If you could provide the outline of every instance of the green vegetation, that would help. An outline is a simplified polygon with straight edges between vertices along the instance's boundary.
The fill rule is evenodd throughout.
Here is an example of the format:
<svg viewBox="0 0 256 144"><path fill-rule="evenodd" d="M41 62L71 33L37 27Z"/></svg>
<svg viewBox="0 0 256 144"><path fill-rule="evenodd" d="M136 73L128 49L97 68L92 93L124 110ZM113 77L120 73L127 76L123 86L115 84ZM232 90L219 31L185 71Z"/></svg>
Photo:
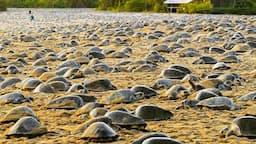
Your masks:
<svg viewBox="0 0 256 144"><path fill-rule="evenodd" d="M211 0L205 0L201 1L195 1L188 4L184 4L179 7L178 12L181 13L190 13L188 14L195 13L209 13L212 9L212 7Z"/></svg>
<svg viewBox="0 0 256 144"><path fill-rule="evenodd" d="M165 0L0 0L0 10L6 10L6 7L26 8L85 8L83 7L92 8L96 8L99 10L122 11L137 12L142 12L140 11L148 12L146 11L155 12L167 12L167 5L163 4ZM179 13L206 13L223 14L227 13L232 14L256 14L256 0L193 0L193 2L186 4L181 5L178 10Z"/></svg>
<svg viewBox="0 0 256 144"><path fill-rule="evenodd" d="M241 14L252 15L256 14L256 0L231 0L230 4L229 2L228 4L227 0L222 0L226 3L217 3L215 2L219 0L214 0L214 2L212 3L215 7L211 10L211 13L216 14L227 14L225 13L234 14ZM218 6L215 6L216 5Z"/></svg>
<svg viewBox="0 0 256 144"><path fill-rule="evenodd" d="M146 11L161 12L165 12L167 9L166 5L163 4L165 0L99 0L97 9L100 10L104 10L121 11L126 11L133 12Z"/></svg>
<svg viewBox="0 0 256 144"><path fill-rule="evenodd" d="M7 5L8 7L23 8L79 8L86 7L90 8L98 6L97 5L97 0L6 0Z"/></svg>
<svg viewBox="0 0 256 144"><path fill-rule="evenodd" d="M5 0L0 0L0 11L5 11L6 9L6 5Z"/></svg>

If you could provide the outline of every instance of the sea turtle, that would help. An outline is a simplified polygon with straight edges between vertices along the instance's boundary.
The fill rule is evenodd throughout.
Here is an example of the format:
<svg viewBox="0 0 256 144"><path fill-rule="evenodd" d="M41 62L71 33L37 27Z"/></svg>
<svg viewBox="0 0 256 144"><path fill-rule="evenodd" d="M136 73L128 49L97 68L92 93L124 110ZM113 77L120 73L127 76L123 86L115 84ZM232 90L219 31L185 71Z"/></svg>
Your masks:
<svg viewBox="0 0 256 144"><path fill-rule="evenodd" d="M143 58L147 61L154 62L154 63L157 62L162 62L163 63L168 62L168 60L158 52L156 51L151 51L151 52Z"/></svg>
<svg viewBox="0 0 256 144"><path fill-rule="evenodd" d="M20 104L26 102L30 102L30 103L34 100L30 97L26 97L22 94L21 93L11 92L13 93L8 93L1 96L0 97L0 103L6 104L11 103L16 104Z"/></svg>
<svg viewBox="0 0 256 144"><path fill-rule="evenodd" d="M194 64L216 64L217 62L217 60L212 57L208 56L200 56L202 57L198 57L200 58L198 59L191 63Z"/></svg>
<svg viewBox="0 0 256 144"><path fill-rule="evenodd" d="M225 50L221 48L217 47L210 47L209 49L209 53L212 54L221 54L225 53Z"/></svg>
<svg viewBox="0 0 256 144"><path fill-rule="evenodd" d="M59 97L52 100L47 104L47 108L54 109L77 109L83 106L84 104L84 102L82 98L78 96L61 96L63 97Z"/></svg>
<svg viewBox="0 0 256 144"><path fill-rule="evenodd" d="M114 58L127 58L130 56L128 55L127 54L123 52L117 52L119 51L115 52L114 52L108 55L110 56L107 57Z"/></svg>
<svg viewBox="0 0 256 144"><path fill-rule="evenodd" d="M143 93L143 95L145 98L149 98L153 96L157 96L158 94L155 90L145 85L136 85L132 87L131 90L132 91L135 93Z"/></svg>
<svg viewBox="0 0 256 144"><path fill-rule="evenodd" d="M219 62L215 64L212 68L214 70L228 70L232 68L223 62Z"/></svg>
<svg viewBox="0 0 256 144"><path fill-rule="evenodd" d="M20 71L16 65L10 64L12 65L10 65L1 73L4 74L15 74L20 73Z"/></svg>
<svg viewBox="0 0 256 144"><path fill-rule="evenodd" d="M56 76L57 75L53 72L46 72L42 73L39 77L39 80L43 81L47 81L47 80Z"/></svg>
<svg viewBox="0 0 256 144"><path fill-rule="evenodd" d="M89 114L90 118L95 118L101 116L103 116L109 111L105 108L101 107L97 107L97 108L92 109Z"/></svg>
<svg viewBox="0 0 256 144"><path fill-rule="evenodd" d="M47 68L43 67L37 67L34 69L30 72L29 71L29 76L34 77L39 77L44 73L49 71Z"/></svg>
<svg viewBox="0 0 256 144"><path fill-rule="evenodd" d="M199 84L206 88L216 88L220 90L232 90L232 87L231 89L230 85L225 84L222 80L216 78L213 78L209 79L205 79L200 81Z"/></svg>
<svg viewBox="0 0 256 144"><path fill-rule="evenodd" d="M81 133L85 131L90 125L96 122L103 122L111 126L112 126L112 122L111 119L105 116L99 116L101 117L97 117L84 122L84 123L81 124L71 133L76 134Z"/></svg>
<svg viewBox="0 0 256 144"><path fill-rule="evenodd" d="M58 76L62 76L70 69L72 68L68 67L64 67L62 68L61 68L56 71L56 75Z"/></svg>
<svg viewBox="0 0 256 144"><path fill-rule="evenodd" d="M212 109L221 110L236 110L240 109L240 107L234 104L232 100L229 98L225 97L221 96L223 97L217 96L219 97L213 97L206 99L202 100L196 104L199 107L207 107Z"/></svg>
<svg viewBox="0 0 256 144"><path fill-rule="evenodd" d="M238 97L238 101L243 101L256 100L256 92L251 92L247 94L243 96L242 95L239 99Z"/></svg>
<svg viewBox="0 0 256 144"><path fill-rule="evenodd" d="M61 81L52 81L46 84L50 85L55 91L67 91L69 88L69 86L65 83Z"/></svg>
<svg viewBox="0 0 256 144"><path fill-rule="evenodd" d="M64 61L64 62L59 64L57 67L57 69L59 69L65 67L78 67L79 69L80 65L80 64L73 60L68 60L70 61Z"/></svg>
<svg viewBox="0 0 256 144"><path fill-rule="evenodd" d="M154 137L168 137L168 136L162 133L154 132L156 133L151 133L145 134L138 138L134 141L130 144L142 144L142 142L149 138Z"/></svg>
<svg viewBox="0 0 256 144"><path fill-rule="evenodd" d="M20 78L13 77L9 77L11 78L6 79L0 83L0 89L5 89L5 88L13 86L22 81L21 80Z"/></svg>
<svg viewBox="0 0 256 144"><path fill-rule="evenodd" d="M156 70L156 66L151 64L141 64L143 65L139 65L139 66L132 69L131 72L152 72ZM130 71L129 68L128 71Z"/></svg>
<svg viewBox="0 0 256 144"><path fill-rule="evenodd" d="M154 46L153 49L156 51L161 52L170 53L172 51L171 47L170 49L168 45L156 45L158 46Z"/></svg>
<svg viewBox="0 0 256 144"><path fill-rule="evenodd" d="M168 98L168 99L173 100L179 99L179 98L183 99L187 98L190 94L190 92L187 88L182 85L178 84L173 85L170 89L167 90L165 94Z"/></svg>
<svg viewBox="0 0 256 144"><path fill-rule="evenodd" d="M226 84L228 86L232 86L237 85L241 86L242 84L242 83L246 80L242 78L239 74L235 73L225 73L227 74L222 74L217 77L219 79L223 81L225 85Z"/></svg>
<svg viewBox="0 0 256 144"><path fill-rule="evenodd" d="M33 92L36 93L55 93L56 91L52 86L46 83L42 83L40 84L35 88Z"/></svg>
<svg viewBox="0 0 256 144"><path fill-rule="evenodd" d="M252 116L243 116L241 117L235 118L229 126L225 128L221 131L221 135L225 136L226 137L233 135L240 137L244 137L255 138L256 136L256 124L255 126L256 121L256 117Z"/></svg>
<svg viewBox="0 0 256 144"><path fill-rule="evenodd" d="M87 66L91 66L89 67L96 65L97 64L104 63L97 58L92 58L88 64Z"/></svg>
<svg viewBox="0 0 256 144"><path fill-rule="evenodd" d="M149 138L143 141L142 144L182 144L182 143L174 139L167 137L153 137Z"/></svg>
<svg viewBox="0 0 256 144"><path fill-rule="evenodd" d="M94 69L86 67L83 69L82 68L82 72L85 77L89 75L96 74L97 73Z"/></svg>
<svg viewBox="0 0 256 144"><path fill-rule="evenodd" d="M89 102L87 103L80 108L75 112L75 115L78 115L87 114L95 108L100 107L104 107L104 104L99 103L95 102Z"/></svg>
<svg viewBox="0 0 256 144"><path fill-rule="evenodd" d="M84 132L81 138L84 139L95 142L109 142L116 141L118 137L118 135L116 133L110 126L103 122L93 122Z"/></svg>
<svg viewBox="0 0 256 144"><path fill-rule="evenodd" d="M124 128L131 129L135 129L144 130L146 126L147 125L143 119L135 116L127 112L116 110L114 111L112 111L105 114L106 117L108 117L112 120L112 124L117 125Z"/></svg>
<svg viewBox="0 0 256 144"><path fill-rule="evenodd" d="M220 62L229 63L239 63L242 61L235 55L230 55L226 56L220 60Z"/></svg>
<svg viewBox="0 0 256 144"><path fill-rule="evenodd" d="M8 112L5 116L4 114L4 116L0 121L0 122L4 123L3 122L5 123L6 122L15 122L21 118L27 116L31 116L36 118L36 115L34 111L30 108L26 106L18 106L13 108L9 111Z"/></svg>
<svg viewBox="0 0 256 144"><path fill-rule="evenodd" d="M152 87L153 89L158 90L163 88L166 89L170 88L171 86L176 84L180 82L179 81L172 79L167 79L161 78L163 79L158 79L155 81L153 86Z"/></svg>
<svg viewBox="0 0 256 144"><path fill-rule="evenodd" d="M39 59L38 59L31 65L34 67L42 66L47 65L47 63L45 59L43 58Z"/></svg>
<svg viewBox="0 0 256 144"><path fill-rule="evenodd" d="M82 70L81 72L80 69L76 67L72 68L71 68L64 73L63 77L72 79L83 78L84 74L83 76Z"/></svg>
<svg viewBox="0 0 256 144"><path fill-rule="evenodd" d="M111 72L113 68L104 63L100 63L96 64L91 67L94 71L99 72L107 72L105 73Z"/></svg>
<svg viewBox="0 0 256 144"><path fill-rule="evenodd" d="M204 89L199 91L194 99L199 101L213 97L215 97L220 96L218 94L213 92L213 91L210 90L212 89Z"/></svg>
<svg viewBox="0 0 256 144"><path fill-rule="evenodd" d="M104 101L107 104L126 103L130 103L143 98L144 94L141 92L135 92L129 89L120 89L122 90L118 90L113 93L105 98Z"/></svg>
<svg viewBox="0 0 256 144"><path fill-rule="evenodd" d="M11 128L7 130L6 135L6 137L13 137L11 136L18 137L33 137L42 135L47 133L48 132L46 127L42 126L39 121L35 118L30 116L26 116L18 120Z"/></svg>
<svg viewBox="0 0 256 144"><path fill-rule="evenodd" d="M190 69L182 65L178 64L173 64L169 66L169 69L173 69L171 68L177 69L183 72L183 73L190 74L192 73Z"/></svg>
<svg viewBox="0 0 256 144"><path fill-rule="evenodd" d="M110 80L102 78L99 79L98 79L91 81L85 81L84 85L89 91L98 92L102 92L110 90L116 90L117 88L112 84Z"/></svg>
<svg viewBox="0 0 256 144"><path fill-rule="evenodd" d="M104 59L105 59L106 56L101 52L95 51L90 51L86 53L85 56L91 58Z"/></svg>
<svg viewBox="0 0 256 144"><path fill-rule="evenodd" d="M71 92L69 93L73 92L82 93L83 94L88 93L88 91L84 85L80 84L76 83L78 84L73 84L68 90L68 92Z"/></svg>
<svg viewBox="0 0 256 144"><path fill-rule="evenodd" d="M237 44L230 50L235 51L241 53L243 53L249 51L251 48L248 44L244 43L240 43L242 44Z"/></svg>
<svg viewBox="0 0 256 144"><path fill-rule="evenodd" d="M168 79L182 79L188 74L183 71L175 68L169 68L167 69L162 70L161 74L159 75L161 76Z"/></svg>
<svg viewBox="0 0 256 144"><path fill-rule="evenodd" d="M49 83L59 81L64 83L68 86L72 85L71 84L71 82L68 82L70 81L66 78L61 76L55 76L57 77L53 77L47 80L46 83Z"/></svg>
<svg viewBox="0 0 256 144"><path fill-rule="evenodd" d="M167 110L155 105L149 104L151 105L142 105L136 108L135 113L136 116L141 118L145 120L146 121L157 121L170 119L173 115L173 113Z"/></svg>
<svg viewBox="0 0 256 144"><path fill-rule="evenodd" d="M29 91L33 90L39 85L43 82L37 79L32 78L28 78L22 81L22 90L25 91Z"/></svg>

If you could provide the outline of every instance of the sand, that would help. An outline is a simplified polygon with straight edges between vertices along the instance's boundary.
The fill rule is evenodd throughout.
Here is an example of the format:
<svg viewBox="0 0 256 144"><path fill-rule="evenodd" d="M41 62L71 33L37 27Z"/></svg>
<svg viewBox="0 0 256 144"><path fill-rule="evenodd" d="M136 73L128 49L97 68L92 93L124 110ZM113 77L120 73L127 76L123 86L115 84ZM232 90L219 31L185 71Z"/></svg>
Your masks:
<svg viewBox="0 0 256 144"><path fill-rule="evenodd" d="M87 49L84 45L91 43L97 44L101 41L91 41L85 38L86 30L81 28L86 24L90 25L107 24L113 25L117 22L124 23L146 22L156 24L147 26L143 28L134 29L135 32L151 32L154 30L159 30L170 34L175 29L161 22L165 20L180 22L186 21L187 27L197 24L204 24L203 21L210 19L222 21L227 19L233 22L240 19L248 26L256 26L256 21L254 16L216 15L196 15L174 14L136 13L125 13L97 12L92 9L32 9L36 20L32 22L29 20L28 9L9 9L8 12L4 12L0 13L0 39L18 37L22 34L29 34L33 36L38 36L37 40L45 48L53 49L56 53L66 48L59 47L58 44L69 40L71 38L60 38L64 32L70 32L77 37L79 44L76 49L85 53ZM219 133L221 129L230 124L234 118L244 115L243 110L256 104L253 102L238 102L237 99L241 96L256 90L256 81L250 74L256 67L256 58L247 53L239 56L242 62L235 64L228 64L232 67L224 73L234 72L240 74L246 81L240 86L234 86L232 91L223 92L225 96L232 98L242 109L237 111L201 109L189 109L175 110L182 100L171 101L166 99L164 95L165 90L158 90L159 96L148 99L144 99L130 104L121 104L107 105L106 108L111 109L120 107L124 107L132 111L142 104L154 104L162 107L174 113L174 117L169 120L149 122L146 128L149 132L161 132L184 143L193 144L219 143L224 144L247 144L256 143L256 140L241 137L231 136L227 138L221 138ZM19 138L5 139L4 132L15 123L0 124L0 143L62 143L92 143L80 139L81 134L72 135L72 131L80 124L88 120L73 115L76 110L55 110L46 108L46 104L55 97L68 95L64 92L52 94L37 94L27 91L21 92L27 96L31 96L35 99L33 103L27 103L19 104L28 106L35 111L41 123L46 126L51 133L30 139L24 138ZM192 65L192 62L198 57L186 58L180 58L176 53L160 53L170 62L164 63L159 63L156 70L151 72L141 72L133 73L129 72L111 73L105 73L101 72L88 78L69 80L72 82L81 82L86 79L107 78L116 86L120 89L131 87L138 84L152 86L159 75L164 68L168 68L172 64L183 64L192 70L193 74L200 76L203 73L210 73L212 70L210 65ZM153 40L149 40L145 38L136 38L131 36L123 38L128 40L128 45L132 43L133 54L125 60L139 60L146 56L151 50L151 45L155 43L163 44L163 39ZM13 39L11 44L1 51L0 56L6 56L12 61L11 55L7 50L12 50L18 54L24 52L30 52L31 44ZM145 133L138 130L131 130L123 129L117 132L120 137L114 144L123 144L130 143ZM222 47L224 43L223 41L212 43L203 41L181 44L185 47L192 47L198 49L204 46L213 46ZM24 79L28 77L27 73L33 69L31 65L34 61L28 60L29 65L24 67L19 67L23 74L9 75L2 75L5 77L17 77ZM0 117L4 116L8 110L18 105L12 104L5 104L0 106ZM111 66L125 59L107 58L101 60ZM108 92L98 93L90 92L89 95L95 96L100 100L114 91L106 91ZM102 49L107 49L120 50L127 46L118 46L113 43L108 46L101 46ZM22 91L15 87L0 90L0 94L16 91ZM56 61L46 63L54 71L60 62ZM208 32L200 31L192 34L192 39L199 35L205 36ZM58 40L44 40L43 35L56 38ZM256 37L256 33L252 34L248 34L245 30L240 30L247 36ZM45 31L52 28L58 31L54 33L46 33ZM203 54L213 56L219 60L222 56L215 54ZM108 37L101 35L101 39ZM95 27L97 31L100 27ZM0 68L1 72L5 68ZM82 29L79 33L79 28Z"/></svg>

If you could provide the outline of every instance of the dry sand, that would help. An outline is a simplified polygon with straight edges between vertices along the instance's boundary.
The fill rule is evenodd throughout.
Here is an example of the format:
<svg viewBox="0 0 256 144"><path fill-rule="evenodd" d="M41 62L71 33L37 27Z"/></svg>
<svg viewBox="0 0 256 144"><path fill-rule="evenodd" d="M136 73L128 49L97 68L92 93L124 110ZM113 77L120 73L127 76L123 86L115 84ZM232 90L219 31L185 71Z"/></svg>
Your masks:
<svg viewBox="0 0 256 144"><path fill-rule="evenodd" d="M36 20L30 23L28 13L28 9L9 9L9 11L0 13L0 38L5 38L10 39L15 36L19 37L21 33L29 34L33 36L38 36L37 41L41 43L45 48L53 49L56 53L62 50L57 44L61 42L70 40L70 38L64 39L60 38L63 32L71 32L71 35L77 36L79 41L79 46L75 46L79 51L86 52L85 44L92 43L99 44L85 38L86 31L76 32L77 28L81 28L85 23L92 24L120 22L126 22L144 21L157 23L164 20L191 21L191 24L205 24L200 21L210 18L217 20L229 19L231 21L248 18L248 25L256 27L256 21L254 17L254 23L249 21L253 16L249 17L245 16L209 15L182 15L143 13L123 13L95 12L94 10L80 9L71 10L51 9L32 9ZM224 73L235 72L239 74L247 80L242 86L235 86L232 91L224 92L224 95L233 99L235 103L241 106L242 110L234 111L222 110L198 109L194 109L174 110L181 102L181 100L172 101L163 99L165 90L159 90L160 96L143 100L129 104L123 104L107 105L106 107L110 109L115 109L112 107L124 107L132 111L138 106L142 104L155 104L167 109L174 113L174 117L169 120L152 122L148 122L146 129L150 132L162 132L173 138L185 143L198 144L216 143L227 144L247 144L256 143L256 140L231 136L227 138L221 138L218 133L235 118L243 115L243 109L256 104L253 102L236 102L237 98L248 93L256 90L256 81L249 73L255 69L256 58L247 54L239 56L242 62L237 64L230 64L231 68ZM35 99L32 104L27 103L19 104L28 106L34 110L42 124L46 126L49 131L55 132L31 139L23 138L18 138L6 139L3 134L5 130L12 126L15 123L1 124L0 129L0 143L62 143L91 143L80 139L81 134L76 135L70 134L77 126L87 120L73 115L76 110L60 110L46 109L46 104L54 97L67 95L63 91L55 94L37 94L25 91L21 92L26 96L31 96ZM182 64L190 68L194 74L199 76L203 73L208 73L212 72L210 65L192 65L192 61L198 58L179 58L177 54L171 53L160 53L170 61L166 63L160 63L156 70L152 72L144 72L130 73L126 72L114 73L99 73L88 78L88 79L103 78L108 78L119 89L131 87L140 84L152 86L154 82L163 69L172 64ZM157 40L149 40L145 38L138 39L133 37L124 37L130 43L134 42L132 46L133 52L129 60L138 60L144 57L148 54L153 43L163 43L161 38ZM11 44L1 51L0 55L10 57L8 50L13 50L18 54L24 52L28 52L31 47L31 43L26 43L19 40L12 40ZM129 143L145 133L138 130L129 130L123 129L117 132L120 136L119 140L112 143L119 144ZM162 23L155 26L148 26L133 30L136 32L149 32L153 29L162 31L168 33L175 30ZM206 46L216 46L223 47L224 41L214 43L200 42L192 42L187 44L183 44L184 47L193 47L197 49ZM23 74L9 75L2 75L5 77L20 77L22 80L28 77L27 73L33 69L32 64L33 60L26 60L30 64L25 67L19 67ZM42 35L45 35L44 30L54 26L57 30L56 34L50 32L48 36L57 38L57 40L44 40ZM18 105L12 104L0 105L0 116L2 117L9 110ZM123 60L121 59L108 58L101 60L111 66ZM89 95L95 95L100 101L103 97L112 93L112 91L100 93L89 92ZM107 49L120 50L126 46L117 46L112 44L108 46L103 46L100 48ZM19 91L15 86L11 88L0 90L0 94L4 94L8 92ZM199 35L204 35L209 32L201 32L192 33L192 39ZM59 61L55 62L49 62L48 65L54 70ZM256 37L256 33L252 34L247 34L245 30L240 30L247 36ZM204 54L213 56L217 59L221 59L221 55L208 54ZM72 82L82 82L85 78L72 80ZM37 33L39 29L43 29L41 33ZM0 68L2 72L5 68ZM12 61L16 60L9 58Z"/></svg>

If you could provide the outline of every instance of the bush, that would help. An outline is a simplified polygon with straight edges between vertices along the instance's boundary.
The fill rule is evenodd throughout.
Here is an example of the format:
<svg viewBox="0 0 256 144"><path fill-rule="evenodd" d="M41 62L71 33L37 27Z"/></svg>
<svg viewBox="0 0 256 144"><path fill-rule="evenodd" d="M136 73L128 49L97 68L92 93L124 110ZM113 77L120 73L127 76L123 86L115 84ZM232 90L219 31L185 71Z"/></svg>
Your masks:
<svg viewBox="0 0 256 144"><path fill-rule="evenodd" d="M144 2L141 0L130 0L126 2L124 6L124 10L127 11L132 12L136 12L145 11L146 6Z"/></svg>
<svg viewBox="0 0 256 144"><path fill-rule="evenodd" d="M188 14L197 13L208 13L210 12L212 8L211 1L209 0L202 2L193 2L188 4L184 4L179 7L177 11L180 13L190 13Z"/></svg>
<svg viewBox="0 0 256 144"><path fill-rule="evenodd" d="M235 14L250 15L255 15L256 13L256 8L213 8L210 13L215 14Z"/></svg>
<svg viewBox="0 0 256 144"><path fill-rule="evenodd" d="M6 5L5 0L1 0L0 3L0 11L6 11Z"/></svg>

